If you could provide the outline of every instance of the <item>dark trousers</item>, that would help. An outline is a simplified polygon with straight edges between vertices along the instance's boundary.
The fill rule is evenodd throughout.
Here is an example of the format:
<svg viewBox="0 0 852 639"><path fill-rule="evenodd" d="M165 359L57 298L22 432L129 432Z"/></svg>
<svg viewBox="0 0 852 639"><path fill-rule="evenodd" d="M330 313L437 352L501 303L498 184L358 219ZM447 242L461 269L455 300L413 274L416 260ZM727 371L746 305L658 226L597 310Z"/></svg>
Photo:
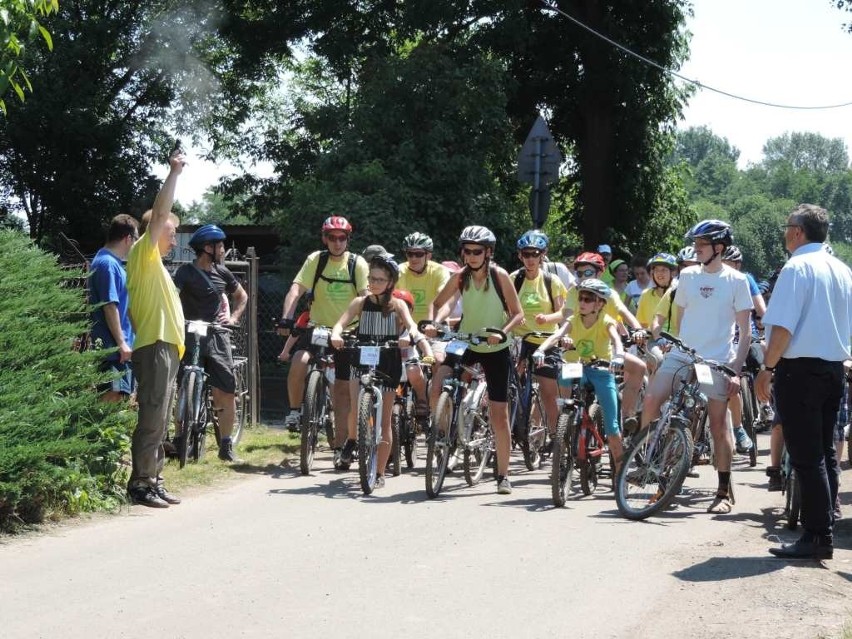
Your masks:
<svg viewBox="0 0 852 639"><path fill-rule="evenodd" d="M776 369L774 380L776 403L781 420L785 444L792 465L798 475L801 491L801 519L804 530L811 535L832 535L834 505L838 489L837 461L834 446L835 425L843 389L843 362L834 362L813 358L780 359Z"/></svg>

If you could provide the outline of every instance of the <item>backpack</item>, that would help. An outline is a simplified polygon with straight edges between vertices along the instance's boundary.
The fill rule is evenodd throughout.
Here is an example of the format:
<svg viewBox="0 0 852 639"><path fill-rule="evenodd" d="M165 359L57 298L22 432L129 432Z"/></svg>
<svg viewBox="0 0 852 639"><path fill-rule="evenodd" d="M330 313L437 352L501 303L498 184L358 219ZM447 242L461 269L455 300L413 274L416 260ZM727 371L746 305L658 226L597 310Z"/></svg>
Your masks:
<svg viewBox="0 0 852 639"><path fill-rule="evenodd" d="M357 259L357 255L350 252L348 258L348 268L349 280L342 280L326 277L322 274L329 260L330 255L328 250L324 250L320 252L313 283L309 292L308 290L308 299L309 303L313 301L314 297L314 291L319 280L322 279L327 282L348 282L355 288L356 296L358 292L355 278L355 274Z"/></svg>
<svg viewBox="0 0 852 639"><path fill-rule="evenodd" d="M552 292L552 285L553 275L548 270L542 269L542 273L550 302L552 311L555 310L554 300ZM514 279L514 287L517 292L520 292L525 276L525 268L521 267L517 272Z"/></svg>
<svg viewBox="0 0 852 639"><path fill-rule="evenodd" d="M507 315L509 314L509 310L497 276L496 266L493 264L489 264L489 276L491 280L491 283L500 300L504 310ZM462 278L459 278L458 283L459 294L463 292L462 285Z"/></svg>

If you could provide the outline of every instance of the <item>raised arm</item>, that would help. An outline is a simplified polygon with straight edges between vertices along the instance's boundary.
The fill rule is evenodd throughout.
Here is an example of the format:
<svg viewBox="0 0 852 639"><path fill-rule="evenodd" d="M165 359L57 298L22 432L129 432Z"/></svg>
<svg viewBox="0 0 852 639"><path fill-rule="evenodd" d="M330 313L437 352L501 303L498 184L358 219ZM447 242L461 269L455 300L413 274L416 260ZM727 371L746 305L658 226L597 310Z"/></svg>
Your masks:
<svg viewBox="0 0 852 639"><path fill-rule="evenodd" d="M179 150L175 150L169 158L170 171L155 199L152 209L151 218L147 228L148 237L153 245L157 245L170 217L173 204L177 180L186 163L184 154Z"/></svg>

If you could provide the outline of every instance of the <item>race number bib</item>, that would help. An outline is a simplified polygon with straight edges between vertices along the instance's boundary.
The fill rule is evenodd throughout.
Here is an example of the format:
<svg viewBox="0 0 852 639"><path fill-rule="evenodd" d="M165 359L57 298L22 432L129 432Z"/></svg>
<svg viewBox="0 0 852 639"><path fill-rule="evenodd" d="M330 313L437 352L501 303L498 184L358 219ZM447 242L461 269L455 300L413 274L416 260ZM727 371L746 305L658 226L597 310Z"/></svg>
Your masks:
<svg viewBox="0 0 852 639"><path fill-rule="evenodd" d="M714 382L711 369L707 364L696 363L694 366L696 374L696 378L700 384L712 386Z"/></svg>
<svg viewBox="0 0 852 639"><path fill-rule="evenodd" d="M574 362L572 363L562 363L560 374L561 379L566 380L577 379L582 378L583 370L582 362Z"/></svg>
<svg viewBox="0 0 852 639"><path fill-rule="evenodd" d="M375 367L379 365L380 347L376 346L362 346L360 349L360 357L359 361L362 366Z"/></svg>
<svg viewBox="0 0 852 639"><path fill-rule="evenodd" d="M455 355L462 356L465 352L469 346L467 342L458 340L453 340L447 345L445 353Z"/></svg>
<svg viewBox="0 0 852 639"><path fill-rule="evenodd" d="M190 321L187 326L187 332L192 333L198 335L202 337L206 336L208 331L208 326L206 323L198 321Z"/></svg>
<svg viewBox="0 0 852 639"><path fill-rule="evenodd" d="M330 333L329 329L322 327L317 327L313 329L311 337L311 344L319 346L328 346L329 343Z"/></svg>

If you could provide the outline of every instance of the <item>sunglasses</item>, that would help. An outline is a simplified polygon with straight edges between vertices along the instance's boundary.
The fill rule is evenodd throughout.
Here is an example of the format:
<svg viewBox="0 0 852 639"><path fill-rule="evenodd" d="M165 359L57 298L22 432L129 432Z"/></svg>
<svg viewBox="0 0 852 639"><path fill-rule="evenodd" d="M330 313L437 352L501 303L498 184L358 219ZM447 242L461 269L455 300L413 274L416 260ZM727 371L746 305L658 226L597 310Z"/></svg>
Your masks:
<svg viewBox="0 0 852 639"><path fill-rule="evenodd" d="M584 303L592 303L599 299L596 296L592 295L579 295L578 298L579 302Z"/></svg>
<svg viewBox="0 0 852 639"><path fill-rule="evenodd" d="M406 251L405 254L407 257L414 258L421 258L425 257L426 253L425 251Z"/></svg>
<svg viewBox="0 0 852 639"><path fill-rule="evenodd" d="M521 251L521 255L522 259L539 258L542 254L542 252L537 250L530 251Z"/></svg>
<svg viewBox="0 0 852 639"><path fill-rule="evenodd" d="M470 249L468 248L463 248L461 252L465 255L481 256L484 253L485 249L481 248Z"/></svg>
<svg viewBox="0 0 852 639"><path fill-rule="evenodd" d="M348 241L348 235L326 235L326 239L330 242L341 243Z"/></svg>
<svg viewBox="0 0 852 639"><path fill-rule="evenodd" d="M596 270L592 268L586 268L584 269L578 269L574 272L579 276L585 278L594 277L596 274Z"/></svg>
<svg viewBox="0 0 852 639"><path fill-rule="evenodd" d="M369 283L374 284L380 284L389 282L390 280L386 278L376 277L369 276L368 279Z"/></svg>

